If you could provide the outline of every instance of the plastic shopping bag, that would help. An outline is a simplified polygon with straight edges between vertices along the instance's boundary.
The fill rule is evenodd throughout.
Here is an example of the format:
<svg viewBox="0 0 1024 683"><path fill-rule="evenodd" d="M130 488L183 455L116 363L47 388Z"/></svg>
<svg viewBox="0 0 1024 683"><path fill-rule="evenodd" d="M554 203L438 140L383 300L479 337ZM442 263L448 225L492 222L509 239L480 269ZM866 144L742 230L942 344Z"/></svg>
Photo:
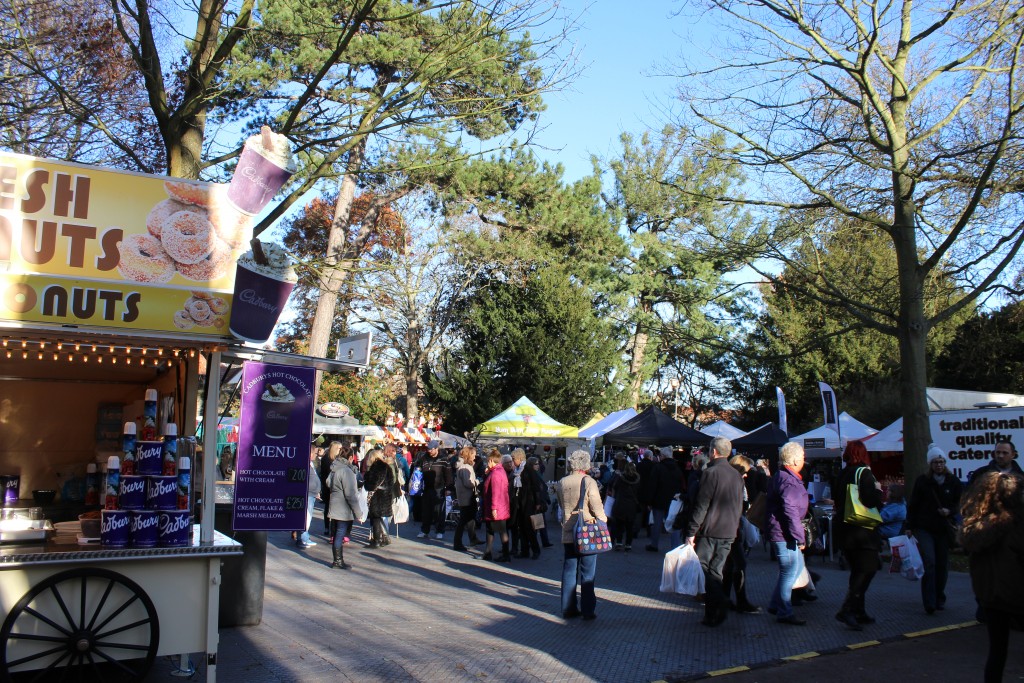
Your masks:
<svg viewBox="0 0 1024 683"><path fill-rule="evenodd" d="M407 523L409 516L409 504L407 496L403 495L394 500L392 518L395 523L398 524Z"/></svg>
<svg viewBox="0 0 1024 683"><path fill-rule="evenodd" d="M917 546L916 539L902 535L892 537L889 541L891 552L890 573L899 573L905 578L912 581L922 579L924 572L923 561Z"/></svg>
<svg viewBox="0 0 1024 683"><path fill-rule="evenodd" d="M361 523L365 522L368 516L368 494L365 488L360 487L357 491L358 505L358 509L353 512L355 512L357 521Z"/></svg>
<svg viewBox="0 0 1024 683"><path fill-rule="evenodd" d="M668 511L664 521L664 528L666 532L671 533L673 530L673 524L682 507L682 501L677 498L673 498L668 509Z"/></svg>
<svg viewBox="0 0 1024 683"><path fill-rule="evenodd" d="M612 516L612 512L615 500L615 496L608 494L604 503L604 510L606 517L610 519Z"/></svg>
<svg viewBox="0 0 1024 683"><path fill-rule="evenodd" d="M660 592L673 592L679 594L696 596L705 592L705 585L704 574L697 556L692 546L685 543L666 554L663 563L662 579L660 588Z"/></svg>
<svg viewBox="0 0 1024 683"><path fill-rule="evenodd" d="M423 474L421 468L417 467L411 475L409 486L409 496L417 496L422 492L423 480Z"/></svg>

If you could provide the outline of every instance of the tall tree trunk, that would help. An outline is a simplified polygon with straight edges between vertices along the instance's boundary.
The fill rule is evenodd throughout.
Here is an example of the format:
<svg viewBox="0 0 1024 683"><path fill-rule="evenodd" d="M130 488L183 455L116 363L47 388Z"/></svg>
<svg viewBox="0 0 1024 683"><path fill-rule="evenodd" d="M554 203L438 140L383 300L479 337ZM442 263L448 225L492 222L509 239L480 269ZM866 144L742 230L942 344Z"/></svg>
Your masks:
<svg viewBox="0 0 1024 683"><path fill-rule="evenodd" d="M632 350L630 361L629 371L631 380L630 393L630 400L634 409L639 409L639 397L644 379L644 375L643 371L646 348L648 344L649 335L638 327L633 337Z"/></svg>
<svg viewBox="0 0 1024 683"><path fill-rule="evenodd" d="M927 470L925 455L931 439L927 398L927 342L929 326L924 307L924 287L919 265L914 224L914 204L907 194L896 200L896 219L892 234L897 258L900 298L900 314L897 324L900 355L900 397L903 408L904 458L904 471L906 483L910 486Z"/></svg>
<svg viewBox="0 0 1024 683"><path fill-rule="evenodd" d="M358 249L350 250L346 242L347 229L356 188L356 178L364 160L365 140L351 150L346 167L346 172L342 179L329 234L327 251L324 263L324 279L321 285L316 308L309 335L309 355L316 357L325 357L336 310L338 294L349 275L351 254L359 254Z"/></svg>

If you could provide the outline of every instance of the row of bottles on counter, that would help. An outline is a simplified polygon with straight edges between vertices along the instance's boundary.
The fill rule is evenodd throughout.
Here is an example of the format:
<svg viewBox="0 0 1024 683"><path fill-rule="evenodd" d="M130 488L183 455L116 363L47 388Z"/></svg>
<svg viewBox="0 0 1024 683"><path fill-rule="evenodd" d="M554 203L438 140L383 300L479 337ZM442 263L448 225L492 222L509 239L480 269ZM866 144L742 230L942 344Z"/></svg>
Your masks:
<svg viewBox="0 0 1024 683"><path fill-rule="evenodd" d="M102 505L104 509L174 509L189 510L191 506L191 459L188 455L177 456L178 445L177 426L173 423L168 423L161 441L136 440L136 426L134 422L127 422L124 427L122 451L122 457L112 456L108 458Z"/></svg>

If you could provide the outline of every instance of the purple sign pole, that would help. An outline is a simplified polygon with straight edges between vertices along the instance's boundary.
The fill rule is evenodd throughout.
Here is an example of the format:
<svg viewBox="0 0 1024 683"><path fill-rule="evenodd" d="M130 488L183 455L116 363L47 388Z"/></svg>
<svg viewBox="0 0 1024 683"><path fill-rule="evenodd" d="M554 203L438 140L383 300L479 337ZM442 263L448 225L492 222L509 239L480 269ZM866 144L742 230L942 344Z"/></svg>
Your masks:
<svg viewBox="0 0 1024 683"><path fill-rule="evenodd" d="M300 530L304 528L314 401L315 370L248 361L244 366L241 391L241 408L234 494L233 527L234 531L281 531Z"/></svg>

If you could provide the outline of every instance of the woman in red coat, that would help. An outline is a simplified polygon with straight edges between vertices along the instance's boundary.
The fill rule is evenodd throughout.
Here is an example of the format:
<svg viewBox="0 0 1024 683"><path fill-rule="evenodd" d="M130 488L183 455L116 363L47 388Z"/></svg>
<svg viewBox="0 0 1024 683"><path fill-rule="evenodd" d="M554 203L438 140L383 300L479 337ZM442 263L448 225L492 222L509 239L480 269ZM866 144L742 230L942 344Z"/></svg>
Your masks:
<svg viewBox="0 0 1024 683"><path fill-rule="evenodd" d="M502 562L511 562L507 521L510 517L509 483L507 474L501 463L501 453L496 449L492 449L488 455L486 471L482 490L482 506L483 518L486 524L486 539L485 552L481 559ZM500 536L502 547L502 554L496 558L492 555L493 541L496 534Z"/></svg>

